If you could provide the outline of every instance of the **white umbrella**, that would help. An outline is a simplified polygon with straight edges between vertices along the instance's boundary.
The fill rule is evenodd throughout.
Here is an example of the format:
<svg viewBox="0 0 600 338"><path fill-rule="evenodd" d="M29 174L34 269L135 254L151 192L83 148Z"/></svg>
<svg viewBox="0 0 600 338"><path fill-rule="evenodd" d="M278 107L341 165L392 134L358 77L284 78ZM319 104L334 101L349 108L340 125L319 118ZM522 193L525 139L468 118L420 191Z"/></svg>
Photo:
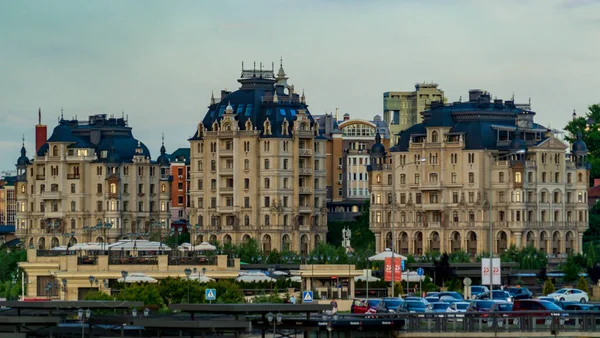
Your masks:
<svg viewBox="0 0 600 338"><path fill-rule="evenodd" d="M206 242L202 242L201 244L195 246L194 249L194 250L201 251L215 251L216 249L216 247Z"/></svg>
<svg viewBox="0 0 600 338"><path fill-rule="evenodd" d="M70 247L69 250L103 250L102 243L95 243L91 242L89 243L78 243Z"/></svg>
<svg viewBox="0 0 600 338"><path fill-rule="evenodd" d="M271 274L274 276L287 276L288 274L288 273L281 271L275 271Z"/></svg>
<svg viewBox="0 0 600 338"><path fill-rule="evenodd" d="M65 246L57 246L53 248L50 250L55 250L62 251L67 250L67 247Z"/></svg>
<svg viewBox="0 0 600 338"><path fill-rule="evenodd" d="M122 240L108 245L109 250L113 251L118 250L128 250L151 251L158 251L160 250L165 251L169 251L171 250L168 246L163 243L145 240Z"/></svg>
<svg viewBox="0 0 600 338"><path fill-rule="evenodd" d="M206 283L211 282L216 280L205 275L201 275L195 274L197 275L191 275L190 278L191 281L197 281L202 284L202 283Z"/></svg>
<svg viewBox="0 0 600 338"><path fill-rule="evenodd" d="M402 281L414 282L418 282L424 280L425 275L421 276L420 277L416 271L405 271L403 272L402 273Z"/></svg>
<svg viewBox="0 0 600 338"><path fill-rule="evenodd" d="M291 280L293 282L298 282L298 283L302 282L302 277L300 276L292 276L287 279Z"/></svg>
<svg viewBox="0 0 600 338"><path fill-rule="evenodd" d="M354 277L355 281L366 281L373 282L380 281L380 278L379 278L372 276L356 276L358 277Z"/></svg>
<svg viewBox="0 0 600 338"><path fill-rule="evenodd" d="M184 251L188 251L193 249L193 246L189 243L183 243L177 247L179 248L177 249Z"/></svg>
<svg viewBox="0 0 600 338"><path fill-rule="evenodd" d="M384 251L377 254L368 258L370 262L371 261L385 261L386 258L391 258L392 256L392 251L388 248L387 247ZM394 253L394 258L400 258L403 260L407 260L407 257L401 255L396 253Z"/></svg>
<svg viewBox="0 0 600 338"><path fill-rule="evenodd" d="M142 273L132 273L125 278L122 277L118 279L118 282L133 283L155 283L159 282L155 279Z"/></svg>
<svg viewBox="0 0 600 338"><path fill-rule="evenodd" d="M260 272L252 272L248 273L241 273L236 279L236 281L241 282L273 282L276 280Z"/></svg>

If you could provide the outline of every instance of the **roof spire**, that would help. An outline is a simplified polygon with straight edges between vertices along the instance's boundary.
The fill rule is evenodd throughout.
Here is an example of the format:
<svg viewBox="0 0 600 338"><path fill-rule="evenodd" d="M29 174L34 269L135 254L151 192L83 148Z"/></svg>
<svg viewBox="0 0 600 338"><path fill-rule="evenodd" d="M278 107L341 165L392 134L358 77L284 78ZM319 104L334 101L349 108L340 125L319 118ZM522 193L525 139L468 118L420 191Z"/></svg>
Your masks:
<svg viewBox="0 0 600 338"><path fill-rule="evenodd" d="M302 104L306 104L306 100L304 92L304 88L302 91L302 95L301 96L300 101Z"/></svg>
<svg viewBox="0 0 600 338"><path fill-rule="evenodd" d="M26 156L26 151L24 143L24 133L22 136L22 142L21 155L22 157Z"/></svg>
<svg viewBox="0 0 600 338"><path fill-rule="evenodd" d="M59 119L63 120L63 109L61 106L61 118Z"/></svg>
<svg viewBox="0 0 600 338"><path fill-rule="evenodd" d="M164 131L162 134L162 144L164 147Z"/></svg>
<svg viewBox="0 0 600 338"><path fill-rule="evenodd" d="M41 106L38 110L38 125L41 125Z"/></svg>
<svg viewBox="0 0 600 338"><path fill-rule="evenodd" d="M211 93L210 104L213 105L215 104L214 91L211 91Z"/></svg>
<svg viewBox="0 0 600 338"><path fill-rule="evenodd" d="M162 133L162 144L160 150L161 155L165 156L166 150L164 143L164 133Z"/></svg>

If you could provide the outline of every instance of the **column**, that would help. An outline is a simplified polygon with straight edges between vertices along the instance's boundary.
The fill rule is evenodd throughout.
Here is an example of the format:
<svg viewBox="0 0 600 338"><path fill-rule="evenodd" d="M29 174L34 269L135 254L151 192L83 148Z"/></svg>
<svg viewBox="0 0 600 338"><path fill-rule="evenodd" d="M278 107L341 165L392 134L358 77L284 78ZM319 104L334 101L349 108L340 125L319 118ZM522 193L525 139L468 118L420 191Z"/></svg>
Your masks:
<svg viewBox="0 0 600 338"><path fill-rule="evenodd" d="M354 277L352 277L350 278L349 287L349 294L348 298L350 299L354 299L355 297L355 281Z"/></svg>
<svg viewBox="0 0 600 338"><path fill-rule="evenodd" d="M583 253L582 252L583 245L582 244L583 232L578 232L578 238L577 247L575 252L579 253Z"/></svg>
<svg viewBox="0 0 600 338"><path fill-rule="evenodd" d="M515 235L515 244L517 248L521 248L522 244L522 232L516 232Z"/></svg>
<svg viewBox="0 0 600 338"><path fill-rule="evenodd" d="M380 247L382 247L381 238L381 232L377 232L379 233L375 233L375 237L376 243L375 245L376 251L381 251L385 250Z"/></svg>

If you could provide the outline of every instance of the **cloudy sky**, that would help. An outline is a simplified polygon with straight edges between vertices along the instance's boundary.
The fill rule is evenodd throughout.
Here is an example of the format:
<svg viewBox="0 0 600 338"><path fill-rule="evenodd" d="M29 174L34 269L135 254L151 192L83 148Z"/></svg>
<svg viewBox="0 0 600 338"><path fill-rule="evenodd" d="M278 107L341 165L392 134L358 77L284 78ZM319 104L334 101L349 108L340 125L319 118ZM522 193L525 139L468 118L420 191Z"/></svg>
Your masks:
<svg viewBox="0 0 600 338"><path fill-rule="evenodd" d="M156 159L160 145L160 135L164 132L168 151L188 145L186 140L205 113L212 90L236 89L242 61L248 66L254 61L269 64L283 57L285 69L296 89L304 89L312 114L334 111L335 107L356 117L369 118L382 112L382 92L392 90L411 90L416 82L436 81L452 101L467 97L470 88L486 89L499 98L508 99L514 94L517 102L526 102L530 97L539 123L562 129L574 109L583 114L589 104L600 102L600 0L377 0L227 1L127 1L117 0L95 1L18 1L0 0L0 170L14 169L23 133L31 155L38 107L42 108L43 120L52 131L63 108L65 117L86 118L90 113L127 114L135 136L147 144Z"/></svg>

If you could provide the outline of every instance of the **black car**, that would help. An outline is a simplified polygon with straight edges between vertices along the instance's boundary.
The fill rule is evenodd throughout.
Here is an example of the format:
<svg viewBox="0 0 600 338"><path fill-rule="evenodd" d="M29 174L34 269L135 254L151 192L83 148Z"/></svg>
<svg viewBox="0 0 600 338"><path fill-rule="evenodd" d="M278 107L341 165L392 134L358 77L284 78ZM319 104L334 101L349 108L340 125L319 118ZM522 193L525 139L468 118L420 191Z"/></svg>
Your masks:
<svg viewBox="0 0 600 338"><path fill-rule="evenodd" d="M524 287L511 287L507 289L506 289L513 299L514 300L528 299L532 299L533 294L532 293L528 288Z"/></svg>

